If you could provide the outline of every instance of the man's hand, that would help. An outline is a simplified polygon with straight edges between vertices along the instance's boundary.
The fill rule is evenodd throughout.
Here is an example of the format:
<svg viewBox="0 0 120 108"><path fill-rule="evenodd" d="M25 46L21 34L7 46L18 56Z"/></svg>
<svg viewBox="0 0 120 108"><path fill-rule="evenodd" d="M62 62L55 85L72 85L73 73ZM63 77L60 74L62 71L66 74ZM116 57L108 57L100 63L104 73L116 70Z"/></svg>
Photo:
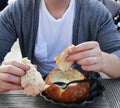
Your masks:
<svg viewBox="0 0 120 108"><path fill-rule="evenodd" d="M101 70L102 66L103 57L102 56L102 52L98 43L94 41L90 41L92 42L85 42L76 46L69 50L69 52L70 56L65 59L68 61L76 61L77 64L81 65L81 67L83 70L90 71L99 72Z"/></svg>
<svg viewBox="0 0 120 108"><path fill-rule="evenodd" d="M25 73L25 71L29 69L29 65L28 67L27 65L20 62L11 60L12 61L3 61L2 65L0 67L0 91L5 92L12 90L19 90L23 89L21 86L21 75L22 77Z"/></svg>

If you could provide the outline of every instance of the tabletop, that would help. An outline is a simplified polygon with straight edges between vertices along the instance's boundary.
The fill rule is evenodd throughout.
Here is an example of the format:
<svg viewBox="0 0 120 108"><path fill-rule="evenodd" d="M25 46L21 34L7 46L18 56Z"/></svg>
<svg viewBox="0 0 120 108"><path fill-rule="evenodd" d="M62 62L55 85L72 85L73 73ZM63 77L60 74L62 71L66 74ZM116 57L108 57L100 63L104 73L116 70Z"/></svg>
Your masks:
<svg viewBox="0 0 120 108"><path fill-rule="evenodd" d="M47 101L42 97L39 95L38 95L34 97L30 96L26 96L23 92L24 91L10 91L12 92L2 93L1 91L0 96L0 108L62 108L62 107L64 108L64 106L52 104L51 102ZM120 89L120 80L106 79L105 79L101 81L103 85L105 88L104 95L101 97L97 97L94 102L90 103L91 104L86 104L86 106L81 107L84 108L120 108L120 91L119 93ZM76 106L79 108L82 108L78 106Z"/></svg>

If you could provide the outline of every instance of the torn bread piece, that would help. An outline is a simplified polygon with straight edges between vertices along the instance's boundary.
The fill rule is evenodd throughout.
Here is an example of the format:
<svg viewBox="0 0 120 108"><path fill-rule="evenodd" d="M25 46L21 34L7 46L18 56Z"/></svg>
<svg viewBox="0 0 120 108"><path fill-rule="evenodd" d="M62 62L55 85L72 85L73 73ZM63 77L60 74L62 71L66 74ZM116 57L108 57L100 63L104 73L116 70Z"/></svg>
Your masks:
<svg viewBox="0 0 120 108"><path fill-rule="evenodd" d="M68 62L65 60L68 55L69 57L69 55L68 51L75 46L72 44L68 46L64 51L54 58L56 62L56 63L58 66L60 70L65 71L66 71L72 66L73 62Z"/></svg>
<svg viewBox="0 0 120 108"><path fill-rule="evenodd" d="M29 60L27 59L29 58L24 58L23 57L22 62L30 66L30 68L26 73L25 75L21 77L21 84L24 89L25 94L28 95L35 96L43 91L50 86L48 85L46 85L40 73L41 72L38 72L34 65L30 63L32 62Z"/></svg>

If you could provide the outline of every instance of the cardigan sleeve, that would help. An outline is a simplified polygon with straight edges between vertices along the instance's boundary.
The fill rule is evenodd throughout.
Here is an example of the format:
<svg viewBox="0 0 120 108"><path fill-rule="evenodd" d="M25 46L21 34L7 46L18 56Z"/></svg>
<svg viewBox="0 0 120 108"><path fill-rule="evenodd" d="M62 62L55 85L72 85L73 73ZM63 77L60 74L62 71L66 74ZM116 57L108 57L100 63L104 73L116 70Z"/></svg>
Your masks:
<svg viewBox="0 0 120 108"><path fill-rule="evenodd" d="M120 32L117 30L113 20L111 14L107 8L101 3L96 2L97 4L96 3L95 8L96 9L92 10L91 17L91 26L92 30L91 31L97 34L95 36L94 34L96 41L98 41L100 45L102 51L109 53L112 53L116 55L120 58Z"/></svg>
<svg viewBox="0 0 120 108"><path fill-rule="evenodd" d="M39 8L40 0L15 0L15 1L11 3L1 12L0 13L0 62L2 62L3 61L6 54L10 51L12 46L17 39L18 37L19 41L20 49L22 56L22 57L26 57L26 56L33 61L35 40L36 37L39 18Z"/></svg>
<svg viewBox="0 0 120 108"><path fill-rule="evenodd" d="M17 39L17 34L14 21L15 18L17 19L17 15L14 19L13 17L15 16L13 16L14 12L14 4L10 4L12 5L6 7L3 11L0 12L0 64L4 59L4 58L6 55L10 50L12 46Z"/></svg>

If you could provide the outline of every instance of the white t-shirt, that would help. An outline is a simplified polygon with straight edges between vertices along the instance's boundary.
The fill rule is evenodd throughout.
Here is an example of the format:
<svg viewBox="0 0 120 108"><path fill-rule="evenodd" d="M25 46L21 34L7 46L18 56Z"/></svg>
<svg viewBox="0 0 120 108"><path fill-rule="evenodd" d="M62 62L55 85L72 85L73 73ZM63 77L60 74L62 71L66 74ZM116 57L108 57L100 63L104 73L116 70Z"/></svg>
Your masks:
<svg viewBox="0 0 120 108"><path fill-rule="evenodd" d="M75 0L71 0L71 1L68 8L62 17L58 19L55 19L49 12L46 7L44 0L41 0L41 2L39 14L39 24L37 36L36 40L34 56L38 63L38 69L41 73L46 74L52 69L57 66L56 65L54 59L54 57L63 51L66 47L72 43L72 32L74 19L75 7Z"/></svg>

